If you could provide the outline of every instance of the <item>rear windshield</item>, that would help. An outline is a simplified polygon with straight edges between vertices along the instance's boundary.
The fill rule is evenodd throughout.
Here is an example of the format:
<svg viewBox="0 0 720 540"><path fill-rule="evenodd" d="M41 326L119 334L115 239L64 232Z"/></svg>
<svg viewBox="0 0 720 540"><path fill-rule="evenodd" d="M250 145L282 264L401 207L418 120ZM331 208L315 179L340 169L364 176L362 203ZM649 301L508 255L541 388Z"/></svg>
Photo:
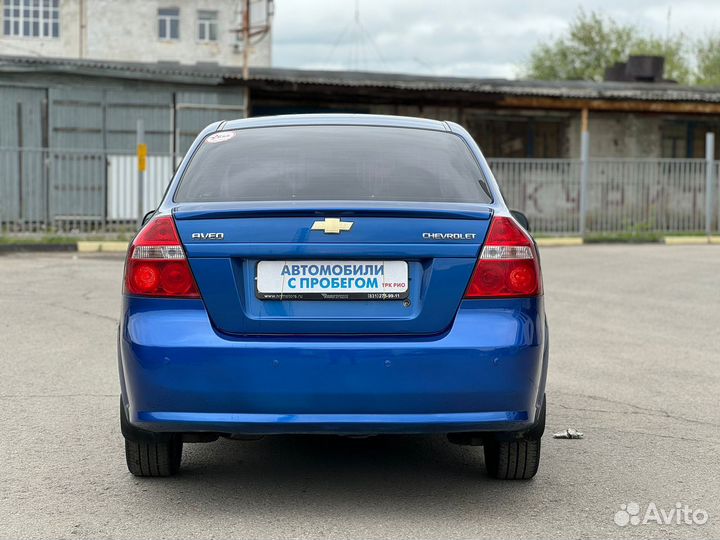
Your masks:
<svg viewBox="0 0 720 540"><path fill-rule="evenodd" d="M287 201L292 200L347 200L469 202L491 203L491 198L479 166L466 145L458 136L446 132L403 128L356 126L286 126L218 132L207 137L195 153L173 198L177 202Z"/></svg>

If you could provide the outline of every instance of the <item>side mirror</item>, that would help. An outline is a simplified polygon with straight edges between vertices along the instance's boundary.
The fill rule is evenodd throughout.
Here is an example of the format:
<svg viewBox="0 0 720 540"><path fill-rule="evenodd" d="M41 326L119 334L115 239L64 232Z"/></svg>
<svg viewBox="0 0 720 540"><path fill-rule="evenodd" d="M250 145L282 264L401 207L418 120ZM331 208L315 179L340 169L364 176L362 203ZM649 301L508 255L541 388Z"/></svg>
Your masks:
<svg viewBox="0 0 720 540"><path fill-rule="evenodd" d="M518 223L522 226L529 232L531 231L529 221L527 217L523 212L516 210L510 210L511 215L515 218Z"/></svg>

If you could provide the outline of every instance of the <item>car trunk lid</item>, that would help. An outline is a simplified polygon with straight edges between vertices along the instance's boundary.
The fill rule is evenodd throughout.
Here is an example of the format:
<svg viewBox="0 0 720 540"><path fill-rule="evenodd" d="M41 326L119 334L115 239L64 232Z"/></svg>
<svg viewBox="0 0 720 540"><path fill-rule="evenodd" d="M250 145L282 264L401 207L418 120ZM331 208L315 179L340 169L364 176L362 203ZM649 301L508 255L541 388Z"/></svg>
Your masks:
<svg viewBox="0 0 720 540"><path fill-rule="evenodd" d="M183 203L174 210L174 218L194 275L213 324L223 333L245 335L277 334L338 335L434 334L442 332L451 325L466 288L488 229L492 212L487 205L455 203L344 203L302 201L277 203ZM395 294L368 297L364 291L377 292L374 288L351 291L342 287L359 277L390 280L396 284ZM294 274L296 286L302 277L328 280L339 285L337 290L319 288L319 283L299 295L291 296L286 283ZM351 229L332 232L338 222L348 224ZM282 280L282 289L272 288L278 280ZM402 276L407 276L407 285L402 287Z"/></svg>

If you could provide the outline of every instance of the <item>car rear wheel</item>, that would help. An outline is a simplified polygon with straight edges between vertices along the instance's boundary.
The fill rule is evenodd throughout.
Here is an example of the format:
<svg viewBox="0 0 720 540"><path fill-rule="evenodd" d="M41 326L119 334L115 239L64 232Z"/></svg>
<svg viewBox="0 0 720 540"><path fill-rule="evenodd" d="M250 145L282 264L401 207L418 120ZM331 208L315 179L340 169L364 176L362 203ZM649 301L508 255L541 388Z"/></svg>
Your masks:
<svg viewBox="0 0 720 540"><path fill-rule="evenodd" d="M516 480L529 479L534 477L538 469L540 457L541 440L537 439L523 439L512 441L496 441L485 443L484 452L487 472L492 477L499 479Z"/></svg>
<svg viewBox="0 0 720 540"><path fill-rule="evenodd" d="M182 454L183 443L178 436L174 435L165 441L160 442L154 441L137 441L125 440L125 446L126 460L128 469L133 475L141 477L165 477L174 475L179 471Z"/></svg>
<svg viewBox="0 0 720 540"><path fill-rule="evenodd" d="M533 478L536 474L539 466L541 451L541 438L544 432L546 415L546 399L543 397L543 404L537 421L531 430L524 434L522 438L513 440L489 440L484 442L484 452L486 467L488 475L494 478L506 480L521 480Z"/></svg>

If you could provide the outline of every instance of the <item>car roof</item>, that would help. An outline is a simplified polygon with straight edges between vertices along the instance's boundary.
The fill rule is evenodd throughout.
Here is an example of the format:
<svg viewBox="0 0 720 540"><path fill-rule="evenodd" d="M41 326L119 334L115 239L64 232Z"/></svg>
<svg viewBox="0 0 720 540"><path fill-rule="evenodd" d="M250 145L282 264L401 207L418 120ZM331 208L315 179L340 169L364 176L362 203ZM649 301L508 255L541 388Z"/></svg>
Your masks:
<svg viewBox="0 0 720 540"><path fill-rule="evenodd" d="M258 117L230 120L220 124L219 130L230 130L261 127L298 126L319 125L349 125L395 127L426 129L448 131L447 124L441 121L423 118L385 115L357 114L296 114Z"/></svg>

